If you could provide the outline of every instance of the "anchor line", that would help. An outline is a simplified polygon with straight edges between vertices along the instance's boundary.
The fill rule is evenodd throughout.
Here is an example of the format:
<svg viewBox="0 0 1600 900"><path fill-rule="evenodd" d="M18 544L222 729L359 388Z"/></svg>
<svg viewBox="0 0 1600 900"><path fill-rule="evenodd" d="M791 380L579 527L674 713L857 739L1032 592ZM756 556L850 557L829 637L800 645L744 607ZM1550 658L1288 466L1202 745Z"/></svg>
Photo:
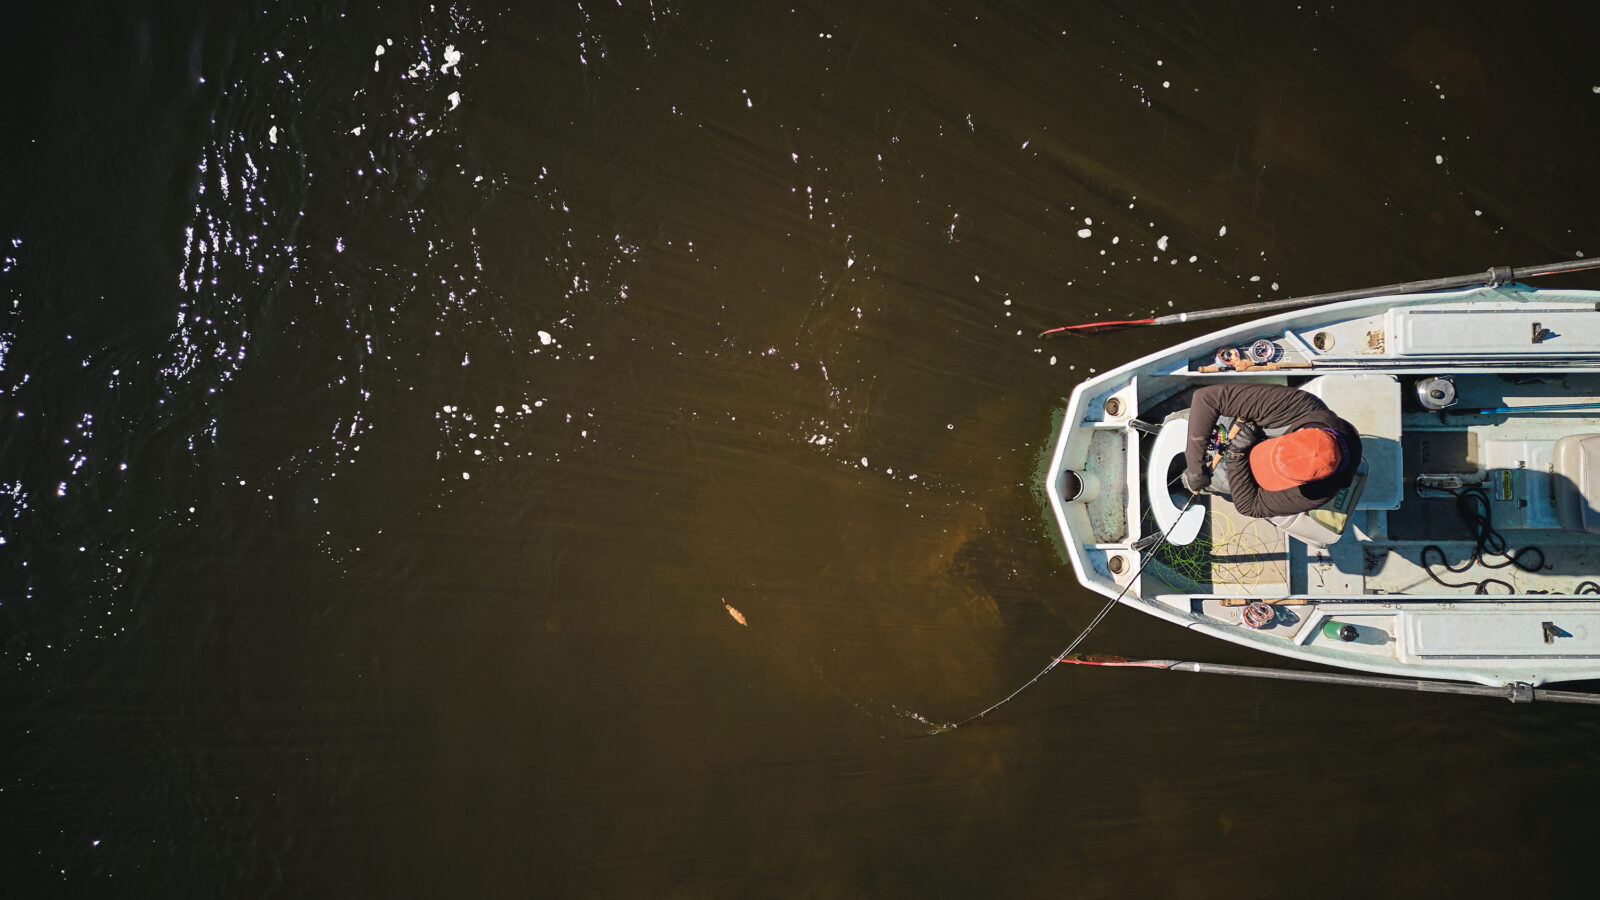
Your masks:
<svg viewBox="0 0 1600 900"><path fill-rule="evenodd" d="M1167 541L1169 533L1179 524L1176 519L1150 549L1148 554L1123 588L1110 602L1105 605L1067 647L1055 655L1045 667L1011 693L983 710L954 723L942 725L933 731L917 737L931 736L946 733L985 717L1033 686L1069 657L1089 636L1138 580L1140 576ZM1192 493L1179 512L1179 519L1195 501Z"/></svg>
<svg viewBox="0 0 1600 900"><path fill-rule="evenodd" d="M1473 587L1476 595L1488 595L1490 585L1502 586L1508 594L1517 593L1515 586L1499 578L1487 578L1476 582L1452 583L1444 581L1434 570L1434 563L1429 562L1430 554L1439 556L1438 564L1449 573L1461 574L1477 566L1489 569L1498 569L1513 566L1525 572L1537 571L1544 566L1545 556L1541 547L1531 545L1517 550L1510 550L1504 536L1492 526L1489 500L1481 488L1469 488L1459 491L1453 491L1457 512L1473 534L1474 546L1471 556L1459 566L1450 566L1442 548L1434 544L1427 545L1421 551L1420 562L1431 579L1444 587L1457 588ZM1500 563L1489 562L1485 556L1505 557Z"/></svg>

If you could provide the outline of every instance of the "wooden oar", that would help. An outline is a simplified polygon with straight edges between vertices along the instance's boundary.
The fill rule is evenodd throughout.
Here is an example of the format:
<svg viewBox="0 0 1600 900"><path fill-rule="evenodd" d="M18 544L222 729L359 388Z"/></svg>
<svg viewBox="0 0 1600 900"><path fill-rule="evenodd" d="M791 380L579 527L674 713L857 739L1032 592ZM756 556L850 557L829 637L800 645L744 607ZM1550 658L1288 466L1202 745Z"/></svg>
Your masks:
<svg viewBox="0 0 1600 900"><path fill-rule="evenodd" d="M1061 334L1084 335L1138 326L1156 326L1306 307L1393 294L1414 293L1468 287L1482 284L1491 286L1534 277L1600 268L1600 260L1579 259L1571 261L1526 267L1494 267L1485 272L1268 301L1232 307L1181 313L1144 319L1088 323L1053 328L1041 333L1039 337L1049 339Z"/></svg>

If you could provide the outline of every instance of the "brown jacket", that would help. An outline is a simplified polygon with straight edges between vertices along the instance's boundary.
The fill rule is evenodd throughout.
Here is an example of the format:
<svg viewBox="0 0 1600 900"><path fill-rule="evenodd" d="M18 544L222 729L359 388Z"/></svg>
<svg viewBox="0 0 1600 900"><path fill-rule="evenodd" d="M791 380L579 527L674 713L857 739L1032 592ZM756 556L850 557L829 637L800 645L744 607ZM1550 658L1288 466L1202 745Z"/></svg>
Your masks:
<svg viewBox="0 0 1600 900"><path fill-rule="evenodd" d="M1205 458L1219 415L1252 421L1264 430L1286 432L1305 427L1323 427L1338 432L1351 454L1339 470L1329 477L1280 491L1261 490L1250 470L1247 455L1242 463L1228 465L1228 479L1233 505L1244 515L1261 518L1305 512L1323 505L1351 481L1361 457L1361 442L1356 428L1333 413L1318 397L1288 386L1239 382L1201 387L1194 392L1188 422L1187 469L1192 477L1203 474Z"/></svg>

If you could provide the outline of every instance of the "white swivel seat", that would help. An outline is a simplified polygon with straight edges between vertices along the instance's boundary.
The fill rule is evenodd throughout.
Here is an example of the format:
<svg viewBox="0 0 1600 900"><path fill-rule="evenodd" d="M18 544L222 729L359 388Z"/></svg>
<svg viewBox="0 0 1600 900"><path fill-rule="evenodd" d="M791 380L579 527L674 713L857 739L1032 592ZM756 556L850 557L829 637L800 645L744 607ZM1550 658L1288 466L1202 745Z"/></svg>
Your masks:
<svg viewBox="0 0 1600 900"><path fill-rule="evenodd" d="M1551 489L1558 522L1563 529L1575 532L1600 533L1600 434L1580 434L1562 437L1555 444L1552 461Z"/></svg>

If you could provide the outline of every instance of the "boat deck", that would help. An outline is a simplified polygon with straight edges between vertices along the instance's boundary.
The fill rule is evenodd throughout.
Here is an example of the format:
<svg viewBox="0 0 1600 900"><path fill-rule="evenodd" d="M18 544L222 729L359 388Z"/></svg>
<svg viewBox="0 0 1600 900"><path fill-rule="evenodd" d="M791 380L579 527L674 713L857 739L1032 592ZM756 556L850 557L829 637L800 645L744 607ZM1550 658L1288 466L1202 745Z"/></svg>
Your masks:
<svg viewBox="0 0 1600 900"><path fill-rule="evenodd" d="M1551 447L1563 434L1600 433L1600 410L1569 413L1455 416L1419 411L1401 413L1392 436L1362 431L1372 472L1345 536L1325 550L1315 550L1290 538L1269 523L1239 514L1223 496L1206 495L1207 521L1191 545L1165 547L1148 573L1153 589L1247 597L1445 594L1477 595L1481 583L1490 594L1574 594L1600 574L1600 542L1594 535L1565 531L1558 526L1550 494ZM1565 377L1516 383L1489 375L1463 377L1457 381L1463 408L1548 405L1577 396L1600 396L1600 374L1574 374ZM1419 476L1456 476L1466 489L1481 491L1491 528L1527 568L1513 564L1491 543L1481 557L1474 557L1478 527L1463 515L1454 494L1417 488ZM1192 389L1170 396L1155 413L1184 409ZM1395 396L1381 401L1399 410L1399 384L1391 383ZM1422 561L1427 551L1437 580L1430 577ZM1141 533L1149 534L1154 523L1146 518Z"/></svg>
<svg viewBox="0 0 1600 900"><path fill-rule="evenodd" d="M1564 434L1600 433L1600 417L1579 413L1509 416L1454 416L1415 411L1393 417L1390 435L1368 420L1362 429L1364 443L1385 452L1366 453L1377 490L1364 492L1343 536L1323 550L1295 540L1269 522L1241 515L1223 496L1205 496L1206 520L1192 542L1161 547L1141 578L1144 599L1197 621L1215 622L1247 637L1338 657L1346 665L1383 668L1396 662L1490 672L1483 680L1548 677L1565 665L1587 673L1600 655L1600 543L1593 535L1562 530L1556 520L1550 489L1551 447ZM1464 407L1552 404L1580 392L1600 397L1600 374L1513 383L1490 374L1459 379ZM1242 616L1249 601L1270 601L1277 616L1264 628L1247 629ZM1460 490L1482 494L1469 509L1486 509L1490 534L1483 552L1477 552L1483 522L1461 512ZM1463 485L1455 493L1417 488L1418 476L1456 476ZM1506 676L1496 668L1512 657L1537 662L1541 675ZM1363 401L1385 409L1399 398L1370 397L1372 384L1363 384ZM1166 408L1182 409L1190 390L1169 397ZM1356 626L1353 642L1336 636L1343 625ZM1149 534L1154 521L1146 518L1140 533Z"/></svg>

